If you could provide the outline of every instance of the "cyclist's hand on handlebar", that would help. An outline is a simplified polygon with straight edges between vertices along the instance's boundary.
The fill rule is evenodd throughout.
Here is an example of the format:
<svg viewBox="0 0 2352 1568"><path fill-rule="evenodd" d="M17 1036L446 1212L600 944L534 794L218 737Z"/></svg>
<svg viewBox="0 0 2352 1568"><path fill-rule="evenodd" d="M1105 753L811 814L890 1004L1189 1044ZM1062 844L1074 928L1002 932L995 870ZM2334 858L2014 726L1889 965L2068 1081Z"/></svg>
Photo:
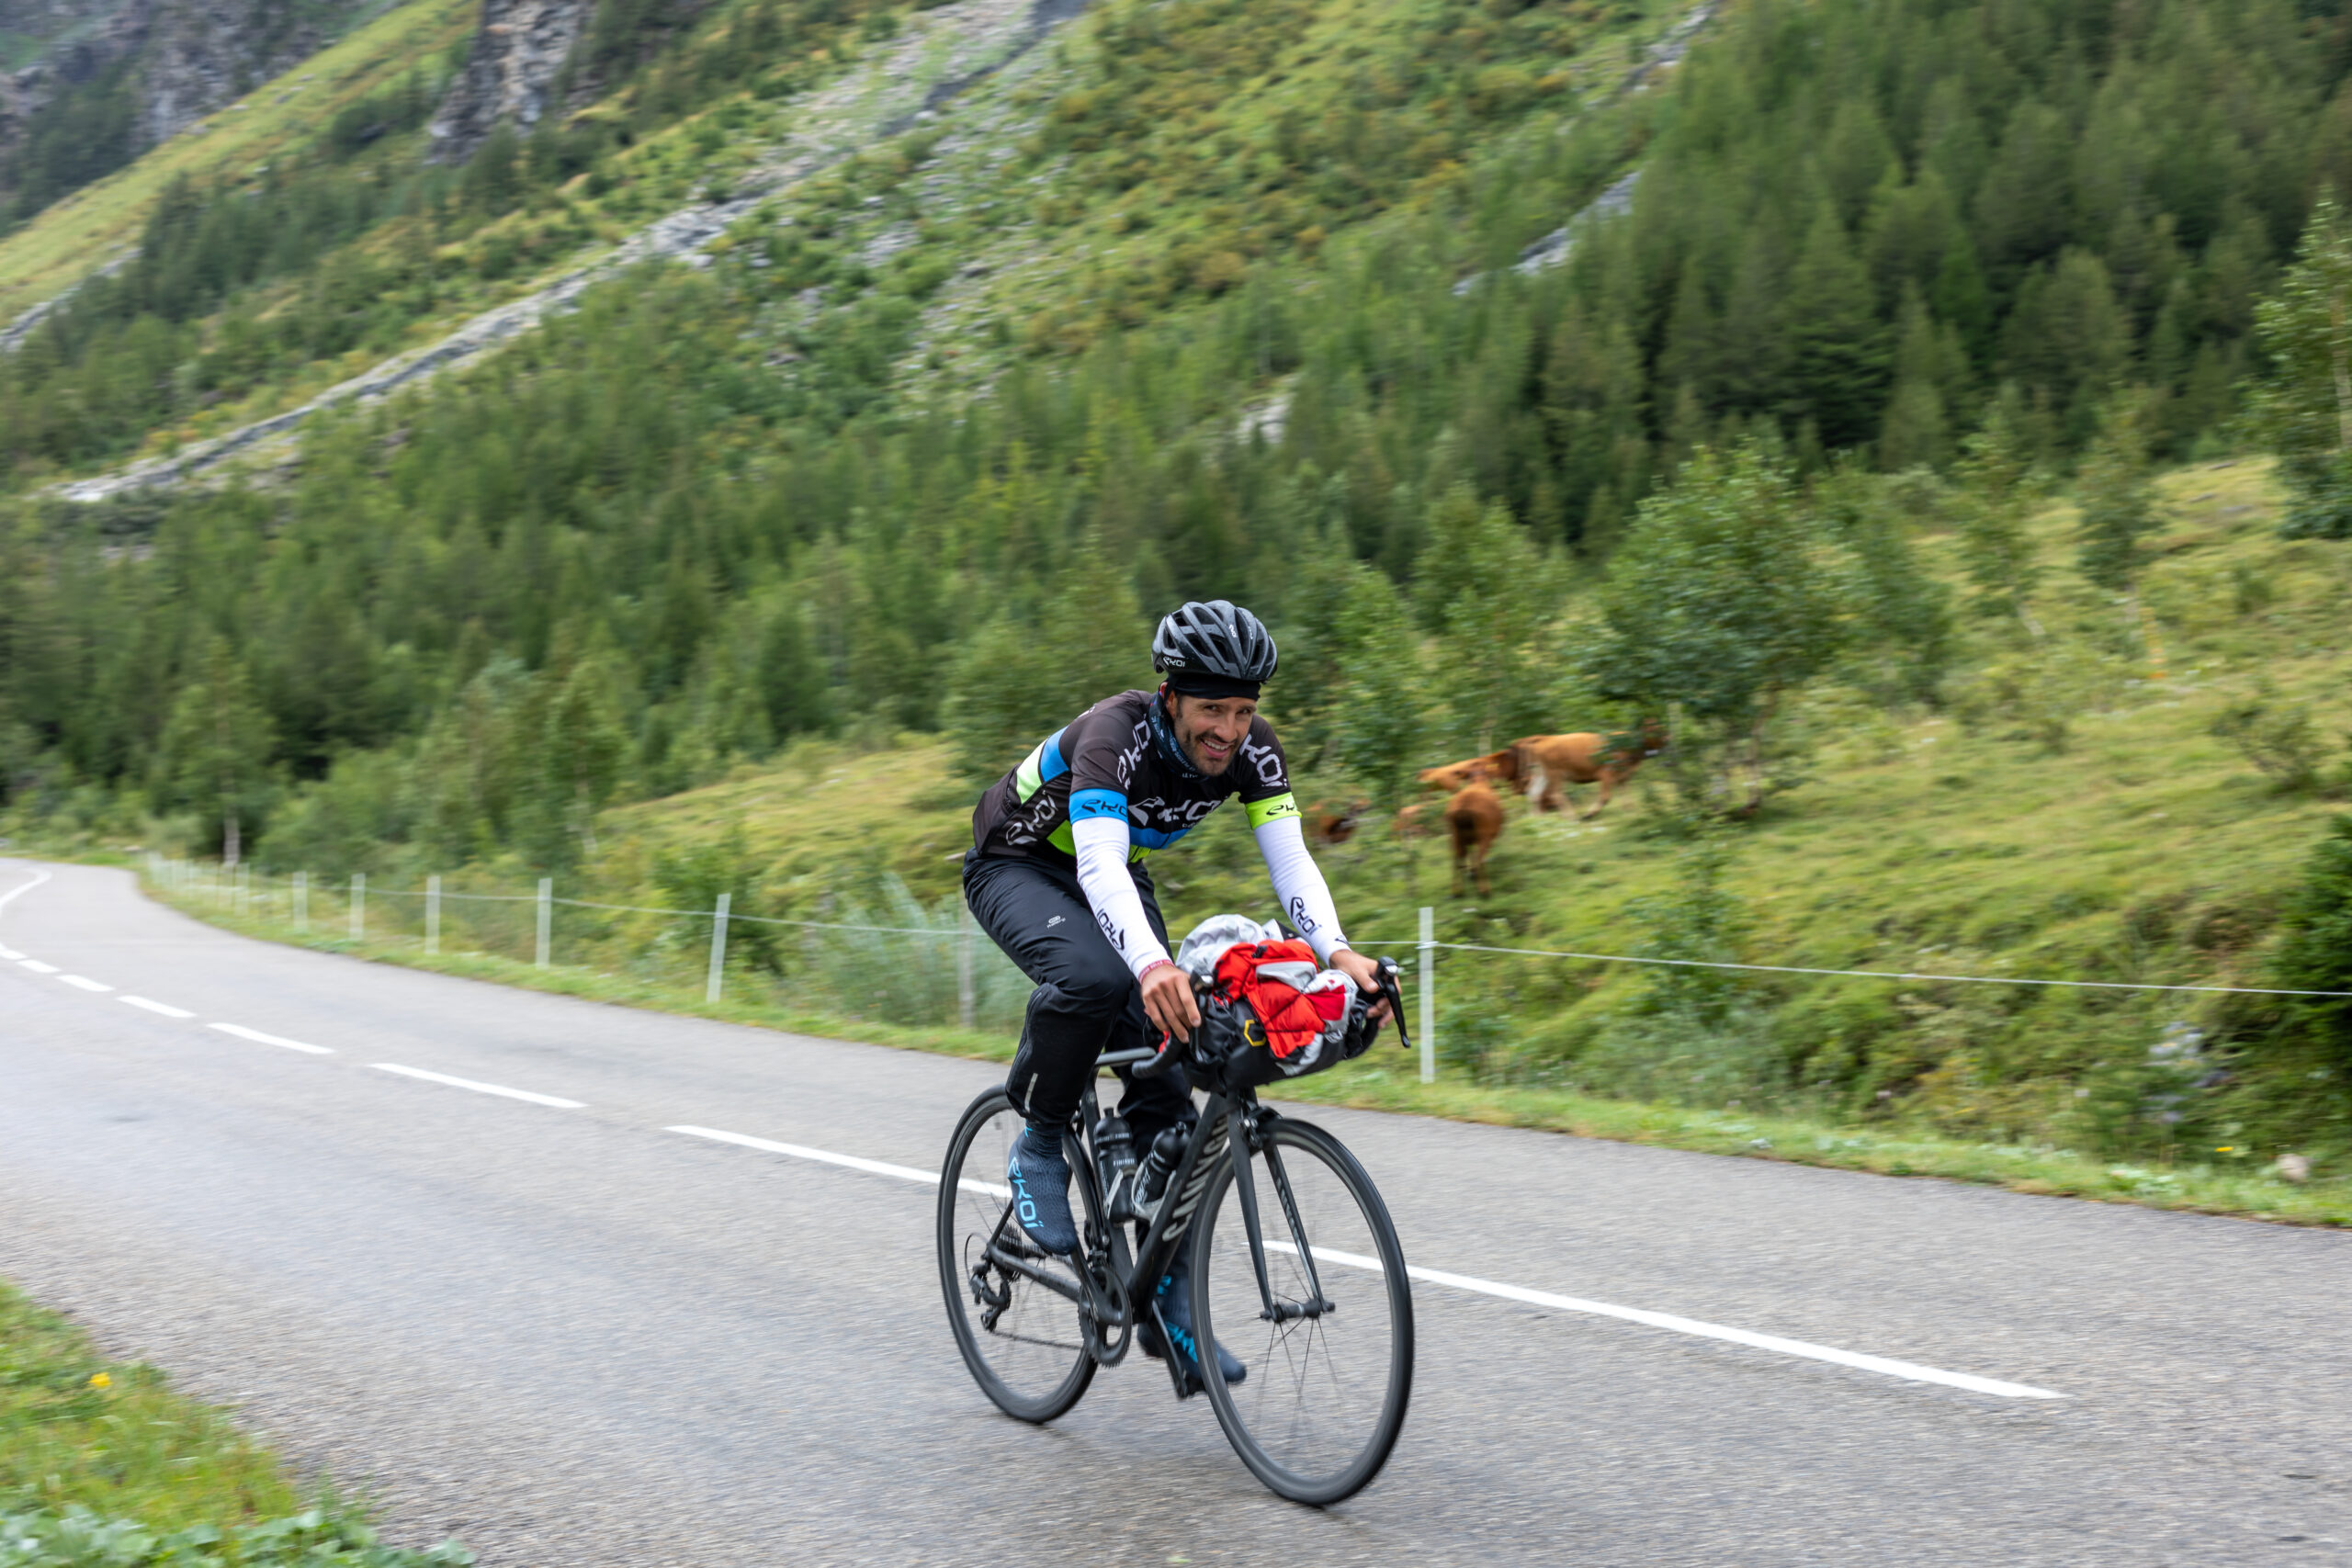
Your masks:
<svg viewBox="0 0 2352 1568"><path fill-rule="evenodd" d="M1349 976L1365 995L1376 998L1368 1014L1373 1022L1386 1022L1390 1017L1391 1010L1385 998L1380 997L1379 965L1376 960L1347 949L1340 949L1331 953L1329 965Z"/></svg>
<svg viewBox="0 0 2352 1568"><path fill-rule="evenodd" d="M1159 1029L1182 1042L1189 1043L1191 1033L1202 1020L1188 974L1172 964L1164 964L1148 970L1140 980L1143 1003L1148 1018Z"/></svg>

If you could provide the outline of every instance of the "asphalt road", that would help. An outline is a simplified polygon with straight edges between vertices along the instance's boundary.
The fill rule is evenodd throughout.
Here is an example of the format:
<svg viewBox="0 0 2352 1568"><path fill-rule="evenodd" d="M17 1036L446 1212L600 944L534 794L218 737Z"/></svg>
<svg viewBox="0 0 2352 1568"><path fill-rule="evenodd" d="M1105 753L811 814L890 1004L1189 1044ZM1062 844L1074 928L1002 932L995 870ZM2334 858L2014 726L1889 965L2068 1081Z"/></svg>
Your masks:
<svg viewBox="0 0 2352 1568"><path fill-rule="evenodd" d="M1102 1563L2352 1563L2352 1236L1396 1117L1318 1111L1381 1182L1413 1264L2032 1386L2065 1398L2005 1398L1424 1283L1417 1287L1420 1351L1411 1418L1385 1476L1351 1503L1316 1513L1272 1498L1239 1466L1204 1401L1175 1403L1156 1363L1114 1369L1060 1424L1038 1430L996 1416L961 1369L942 1318L923 1185L674 1134L684 1123L934 1170L956 1114L992 1077L984 1065L602 1007L277 947L223 934L146 902L126 873L0 861L0 942L56 973L0 957L0 1273L244 1417L300 1463L370 1487L399 1539L463 1538L491 1564ZM386 1063L580 1103L550 1106L380 1070ZM222 1022L332 1053L305 1053L213 1028Z"/></svg>

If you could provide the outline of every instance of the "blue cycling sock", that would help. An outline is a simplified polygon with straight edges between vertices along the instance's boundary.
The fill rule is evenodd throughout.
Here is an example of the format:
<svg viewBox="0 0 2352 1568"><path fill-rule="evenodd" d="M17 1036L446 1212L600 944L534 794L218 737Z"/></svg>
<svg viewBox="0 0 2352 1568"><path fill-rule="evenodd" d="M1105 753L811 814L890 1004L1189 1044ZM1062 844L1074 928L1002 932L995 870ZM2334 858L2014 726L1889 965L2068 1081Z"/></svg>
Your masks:
<svg viewBox="0 0 2352 1568"><path fill-rule="evenodd" d="M1027 1147L1042 1158L1060 1155L1064 1130L1058 1125L1050 1126L1030 1122L1026 1127Z"/></svg>

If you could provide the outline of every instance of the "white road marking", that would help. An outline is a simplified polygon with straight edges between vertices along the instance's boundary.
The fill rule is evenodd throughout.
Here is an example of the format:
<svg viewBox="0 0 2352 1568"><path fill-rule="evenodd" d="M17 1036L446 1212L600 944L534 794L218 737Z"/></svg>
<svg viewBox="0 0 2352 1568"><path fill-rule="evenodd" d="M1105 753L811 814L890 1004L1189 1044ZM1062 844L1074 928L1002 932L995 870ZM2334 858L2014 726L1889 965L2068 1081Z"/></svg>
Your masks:
<svg viewBox="0 0 2352 1568"><path fill-rule="evenodd" d="M936 1173L808 1147L763 1139L739 1134L689 1125L677 1125L663 1130L745 1147L937 1187L939 1179Z"/></svg>
<svg viewBox="0 0 2352 1568"><path fill-rule="evenodd" d="M1407 1276L1419 1281L1557 1310L1612 1318L1700 1337L1716 1339L1790 1356L1847 1366L1899 1379L1953 1387L2007 1398L2063 1399L2070 1396L2036 1387L1942 1370L1660 1313L1540 1292L1491 1280L1407 1265ZM1316 1247L1316 1260L1378 1272L1384 1268L1378 1258ZM1267 1247L1296 1255L1295 1246L1268 1238Z"/></svg>
<svg viewBox="0 0 2352 1568"><path fill-rule="evenodd" d="M26 955L20 953L4 946L0 946L0 959L14 962L22 960Z"/></svg>
<svg viewBox="0 0 2352 1568"><path fill-rule="evenodd" d="M113 991L114 987L77 975L67 974L59 976L62 982L85 990L96 993L107 993Z"/></svg>
<svg viewBox="0 0 2352 1568"><path fill-rule="evenodd" d="M32 958L24 958L17 961L22 966L33 972L47 975L54 975L60 973L58 967Z"/></svg>
<svg viewBox="0 0 2352 1568"><path fill-rule="evenodd" d="M208 1026L213 1030L253 1042L317 1055L334 1054L331 1048L298 1042L232 1023L215 1021ZM164 1010L184 1017L194 1015L161 1008L161 1004L145 1004L158 1010Z"/></svg>
<svg viewBox="0 0 2352 1568"><path fill-rule="evenodd" d="M15 888L4 895L0 895L0 908L4 908L11 900L51 880L51 874L45 872L36 872L32 880Z"/></svg>
<svg viewBox="0 0 2352 1568"><path fill-rule="evenodd" d="M124 1003L164 1017L184 1020L193 1018L195 1014L190 1011L134 995L122 995L117 998Z"/></svg>
<svg viewBox="0 0 2352 1568"><path fill-rule="evenodd" d="M1937 1384L2009 1398L2062 1399L2069 1396L2043 1389L1822 1346L1670 1314L1545 1292L1478 1278L1408 1265L1408 1278L1434 1285L1563 1311L1609 1317L1700 1337L1715 1339L1793 1357L1838 1364L1907 1381ZM910 1168L697 1126L671 1126L667 1131L937 1187L938 1175ZM1378 1258L1317 1247L1316 1260L1379 1272L1383 1267ZM958 1187L1008 1198L1008 1190L966 1179ZM1296 1247L1268 1238L1268 1248L1295 1254Z"/></svg>
<svg viewBox="0 0 2352 1568"><path fill-rule="evenodd" d="M569 1109L585 1109L583 1102L388 1063L370 1064L376 1069L423 1080L555 1108Z"/></svg>

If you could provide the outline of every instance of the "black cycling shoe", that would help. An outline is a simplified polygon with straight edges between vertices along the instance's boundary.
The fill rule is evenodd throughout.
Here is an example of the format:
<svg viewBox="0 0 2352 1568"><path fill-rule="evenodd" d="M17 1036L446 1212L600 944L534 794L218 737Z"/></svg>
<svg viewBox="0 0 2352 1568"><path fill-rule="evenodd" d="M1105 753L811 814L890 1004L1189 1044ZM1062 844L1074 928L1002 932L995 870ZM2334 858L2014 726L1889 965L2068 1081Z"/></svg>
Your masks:
<svg viewBox="0 0 2352 1568"><path fill-rule="evenodd" d="M1163 1276L1155 1292L1159 1315L1178 1345L1189 1384L1196 1390L1201 1386L1200 1361L1196 1338L1192 1329L1187 1263L1180 1258ZM1148 1315L1137 1326L1138 1344L1147 1356L1163 1359L1166 1350L1157 1325ZM1220 1345L1214 1348L1224 1382L1229 1385L1242 1382L1247 1377L1247 1368Z"/></svg>
<svg viewBox="0 0 2352 1568"><path fill-rule="evenodd" d="M1043 1156L1032 1147L1030 1134L1025 1130L1013 1143L1008 1157L1007 1179L1012 1188L1014 1214L1027 1237L1046 1253L1066 1256L1074 1252L1079 1243L1068 1195L1070 1169L1060 1150Z"/></svg>

